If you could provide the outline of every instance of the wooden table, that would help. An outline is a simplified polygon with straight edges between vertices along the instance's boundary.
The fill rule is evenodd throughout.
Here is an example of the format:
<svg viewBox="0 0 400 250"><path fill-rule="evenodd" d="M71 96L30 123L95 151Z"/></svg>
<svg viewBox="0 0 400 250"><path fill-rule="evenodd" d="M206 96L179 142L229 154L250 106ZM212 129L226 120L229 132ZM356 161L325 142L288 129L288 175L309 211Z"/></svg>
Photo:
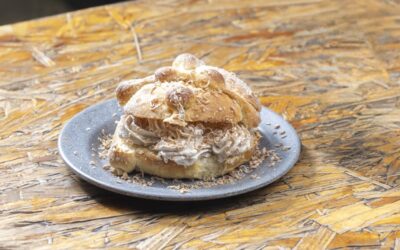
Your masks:
<svg viewBox="0 0 400 250"><path fill-rule="evenodd" d="M400 245L400 3L396 0L321 1L317 0L223 1L144 0L96 8L0 27L0 248L42 248L67 249L88 248L189 249L273 249L284 248L313 249L355 247L398 249ZM155 202L129 198L101 190L77 178L64 164L57 152L57 137L62 126L76 113L93 104L113 97L114 88L119 81L145 75L157 68L170 63L181 52L191 52L211 64L235 71L253 87L263 104L280 113L295 126L302 138L303 148L301 160L284 178L269 187L231 199L199 203L175 203Z"/></svg>

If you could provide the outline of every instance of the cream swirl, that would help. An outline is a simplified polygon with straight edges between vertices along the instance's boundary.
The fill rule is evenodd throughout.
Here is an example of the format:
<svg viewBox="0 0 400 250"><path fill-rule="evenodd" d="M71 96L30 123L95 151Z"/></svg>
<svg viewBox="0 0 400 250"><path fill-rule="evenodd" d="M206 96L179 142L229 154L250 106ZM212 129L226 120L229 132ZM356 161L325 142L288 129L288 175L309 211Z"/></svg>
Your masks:
<svg viewBox="0 0 400 250"><path fill-rule="evenodd" d="M124 124L120 136L124 138L128 138L135 144L143 146L150 146L150 149L156 151L158 156L166 163L170 160L175 162L180 165L187 166L191 166L199 159L203 157L209 157L211 154L216 155L218 161L223 162L230 157L242 154L251 148L251 143L252 133L244 125L237 125L227 129L215 129L205 135L205 129L203 125L198 125L190 124L185 127L166 125L157 121L149 121L150 130L144 129L135 124L135 119L131 116L122 117Z"/></svg>
<svg viewBox="0 0 400 250"><path fill-rule="evenodd" d="M158 142L161 139L156 134L150 131L141 128L135 124L134 119L132 116L124 116L120 119L124 119L123 126L120 132L120 136L123 138L127 138L131 140L134 144L138 145L145 146L151 145Z"/></svg>
<svg viewBox="0 0 400 250"><path fill-rule="evenodd" d="M200 126L196 126L190 125L181 129L180 129L168 137L164 137L152 148L158 152L158 156L162 158L167 163L169 159L173 161L180 165L187 166L193 165L200 157L209 155L210 150L211 146L204 142L204 135L203 137L204 129Z"/></svg>
<svg viewBox="0 0 400 250"><path fill-rule="evenodd" d="M250 149L251 145L251 134L249 130L243 126L237 125L226 131L218 130L214 132L216 135L214 139L214 142L212 146L212 151L217 157L217 161L221 162L225 161L227 158L241 154L245 152Z"/></svg>

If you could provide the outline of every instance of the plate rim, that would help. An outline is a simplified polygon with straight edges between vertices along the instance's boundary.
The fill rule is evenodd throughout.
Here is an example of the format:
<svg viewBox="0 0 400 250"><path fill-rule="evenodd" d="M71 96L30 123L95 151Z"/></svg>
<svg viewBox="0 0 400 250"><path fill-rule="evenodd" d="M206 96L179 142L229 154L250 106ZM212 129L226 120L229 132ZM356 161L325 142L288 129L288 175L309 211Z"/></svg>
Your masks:
<svg viewBox="0 0 400 250"><path fill-rule="evenodd" d="M63 147L63 140L69 127L72 123L74 121L86 113L90 112L97 109L100 106L116 102L115 97L92 105L82 110L73 116L63 127L59 134L57 142L59 154L68 167L78 176L88 182L100 188L113 192L132 197L154 200L169 201L195 201L212 200L226 198L250 192L266 186L276 181L285 175L295 166L299 159L302 147L300 138L293 126L280 115L272 110L262 106L261 113L264 109L273 113L286 123L287 127L291 130L295 136L291 148L297 149L291 153L294 154L289 167L273 178L255 185L248 186L235 191L208 195L187 195L191 192L184 194L177 192L176 195L160 194L156 196L148 193L126 191L120 188L114 186L107 182L100 180L85 172L71 162Z"/></svg>

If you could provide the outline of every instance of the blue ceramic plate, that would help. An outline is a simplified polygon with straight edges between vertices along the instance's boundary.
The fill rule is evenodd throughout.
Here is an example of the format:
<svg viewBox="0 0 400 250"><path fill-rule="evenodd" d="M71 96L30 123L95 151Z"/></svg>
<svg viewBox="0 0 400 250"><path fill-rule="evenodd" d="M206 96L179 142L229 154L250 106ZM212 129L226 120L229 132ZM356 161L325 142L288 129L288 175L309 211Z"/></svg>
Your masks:
<svg viewBox="0 0 400 250"><path fill-rule="evenodd" d="M170 180L156 182L149 186L144 186L134 183L123 181L101 167L108 162L99 158L97 153L92 151L98 149L100 143L98 139L102 132L113 134L118 120L122 112L115 99L98 104L88 108L78 114L67 123L61 132L58 143L59 151L66 164L80 177L97 186L111 191L130 196L148 199L161 200L182 201L207 200L227 197L245 193L265 186L277 180L289 171L295 164L299 157L301 146L299 138L292 126L280 116L268 109L262 108L261 115L262 122L259 127L262 135L260 146L275 150L282 160L272 167L266 160L251 173L233 183L193 189L186 193L181 193L176 190L166 187L177 183ZM185 180L184 183L190 183L190 180ZM277 148L276 145L284 145ZM281 135L284 130L285 134Z"/></svg>

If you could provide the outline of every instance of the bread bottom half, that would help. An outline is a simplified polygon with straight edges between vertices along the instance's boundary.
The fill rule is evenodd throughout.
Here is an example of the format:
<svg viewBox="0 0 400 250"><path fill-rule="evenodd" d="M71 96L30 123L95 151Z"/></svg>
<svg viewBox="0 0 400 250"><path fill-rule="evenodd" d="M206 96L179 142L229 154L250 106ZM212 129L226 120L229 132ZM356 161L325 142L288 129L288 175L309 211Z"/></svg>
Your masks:
<svg viewBox="0 0 400 250"><path fill-rule="evenodd" d="M247 151L239 155L230 158L223 162L218 162L215 154L208 157L198 159L193 165L187 167L179 165L172 161L165 162L157 156L156 152L142 146L131 144L119 136L120 124L118 125L113 138L113 142L109 153L110 165L120 171L129 173L133 171L137 171L160 177L167 178L184 179L182 178L195 179L209 179L223 175L231 171L237 167L250 160L255 150L258 143L256 136L253 136L252 141L251 148Z"/></svg>

